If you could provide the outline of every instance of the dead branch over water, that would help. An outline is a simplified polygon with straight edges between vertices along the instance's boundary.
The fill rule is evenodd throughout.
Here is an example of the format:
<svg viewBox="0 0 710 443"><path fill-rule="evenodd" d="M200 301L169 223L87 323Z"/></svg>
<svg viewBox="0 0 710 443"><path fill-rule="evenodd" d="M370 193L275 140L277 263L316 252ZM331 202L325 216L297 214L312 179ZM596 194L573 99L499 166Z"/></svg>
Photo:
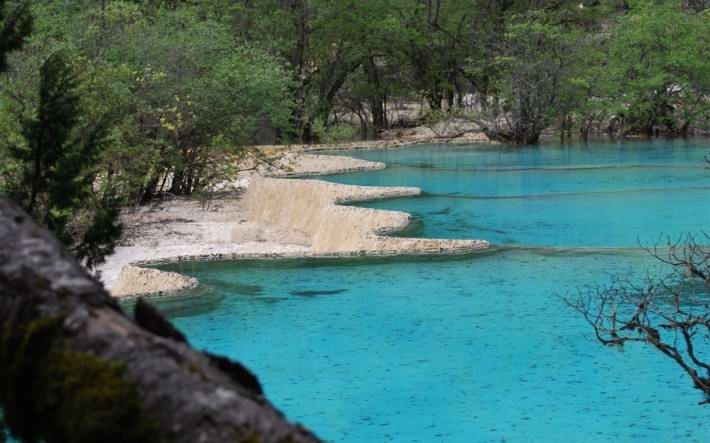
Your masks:
<svg viewBox="0 0 710 443"><path fill-rule="evenodd" d="M565 298L565 303L580 313L593 330L598 341L607 346L623 346L629 343L646 343L674 361L689 376L694 386L705 394L705 400L700 404L710 404L710 356L707 352L710 341L710 248L699 242L695 236L687 235L674 242L667 240L663 246L659 243L645 249L659 262L672 268L670 274L660 278L648 273L642 282L633 281L629 278L615 277L609 285L596 285L580 290L576 295ZM704 241L710 240L704 233Z"/></svg>

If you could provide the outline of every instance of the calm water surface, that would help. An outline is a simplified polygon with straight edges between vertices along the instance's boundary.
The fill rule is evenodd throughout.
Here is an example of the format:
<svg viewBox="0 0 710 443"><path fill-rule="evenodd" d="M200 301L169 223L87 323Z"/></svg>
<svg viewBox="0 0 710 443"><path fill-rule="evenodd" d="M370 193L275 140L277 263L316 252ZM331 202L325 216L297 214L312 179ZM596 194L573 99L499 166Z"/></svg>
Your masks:
<svg viewBox="0 0 710 443"><path fill-rule="evenodd" d="M630 347L623 351L604 348L592 340L589 328L560 302L559 296L584 284L605 281L615 272L641 273L654 263L637 248L638 241L649 243L663 234L674 236L710 228L710 172L702 160L710 148L706 141L659 141L645 142L514 148L424 146L402 150L362 151L348 154L388 163L388 169L326 178L341 183L419 186L426 192L422 197L375 202L366 206L412 212L418 220L410 234L435 237L487 239L501 247L494 251L465 257L181 263L162 266L200 278L202 285L187 297L163 300L159 303L197 347L228 355L245 363L259 375L270 399L293 420L301 421L327 440L347 442L463 442L710 441L710 408L696 406L702 397L668 359L645 347Z"/></svg>

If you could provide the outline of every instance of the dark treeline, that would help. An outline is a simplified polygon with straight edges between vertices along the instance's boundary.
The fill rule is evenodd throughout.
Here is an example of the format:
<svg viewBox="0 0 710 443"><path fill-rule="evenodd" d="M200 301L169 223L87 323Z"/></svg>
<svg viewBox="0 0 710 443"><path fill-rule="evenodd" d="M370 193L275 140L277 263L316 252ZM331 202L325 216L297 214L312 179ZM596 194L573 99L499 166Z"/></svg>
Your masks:
<svg viewBox="0 0 710 443"><path fill-rule="evenodd" d="M495 140L513 143L535 143L544 131L583 139L600 130L617 136L659 132L681 135L707 129L710 104L710 12L707 1L673 0L149 0L112 0L16 1L2 2L6 28L17 11L32 19L21 49L18 39L1 42L10 51L0 85L0 191L7 192L69 244L92 244L91 239L116 237L119 231L99 228L115 217L117 205L143 203L161 194L188 195L208 190L236 173L238 160L255 152L245 147L261 143L331 142L378 135L385 130L451 119L467 122ZM80 255L99 258L105 251L86 245Z"/></svg>

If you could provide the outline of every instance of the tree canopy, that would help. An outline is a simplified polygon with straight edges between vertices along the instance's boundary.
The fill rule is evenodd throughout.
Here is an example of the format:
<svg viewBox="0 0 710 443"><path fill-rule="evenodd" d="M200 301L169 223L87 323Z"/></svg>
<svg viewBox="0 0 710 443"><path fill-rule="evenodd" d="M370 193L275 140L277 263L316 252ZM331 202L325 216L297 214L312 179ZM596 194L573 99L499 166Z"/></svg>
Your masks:
<svg viewBox="0 0 710 443"><path fill-rule="evenodd" d="M3 23L3 48L16 50L1 59L8 70L0 80L1 188L17 187L28 158L9 155L14 148L30 149L23 126L38 115L43 66L59 52L75 79L78 133L100 121L106 130L90 171L95 182L126 204L141 203L162 194L185 195L203 192L234 175L238 159L254 154L248 147L263 143L332 142L356 137L376 137L384 130L418 125L431 119L452 118L465 120L494 139L512 143L535 143L544 133L585 138L598 131L618 135L661 132L681 135L710 128L710 63L705 50L710 37L710 10L705 3L676 0L567 0L555 2L532 0L220 0L186 1L75 0L59 2L13 2ZM28 29L32 16L35 30L20 51L16 30Z"/></svg>

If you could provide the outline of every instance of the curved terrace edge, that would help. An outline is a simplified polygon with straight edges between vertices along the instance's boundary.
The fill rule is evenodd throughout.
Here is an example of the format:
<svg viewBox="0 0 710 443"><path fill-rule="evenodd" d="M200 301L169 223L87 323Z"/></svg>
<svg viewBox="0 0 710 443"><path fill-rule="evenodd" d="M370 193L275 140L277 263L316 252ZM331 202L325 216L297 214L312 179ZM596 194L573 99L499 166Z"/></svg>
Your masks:
<svg viewBox="0 0 710 443"><path fill-rule="evenodd" d="M181 202L143 214L137 223L137 229L152 225L160 225L161 230L154 233L152 243L127 245L119 248L101 269L103 283L115 298L128 298L152 294L168 294L197 286L197 280L177 273L142 267L152 264L192 260L327 258L362 256L435 255L458 255L487 249L491 246L486 240L469 240L392 237L387 235L407 228L413 217L405 212L346 206L351 203L401 197L421 196L421 189L410 187L382 187L346 185L311 179L265 177L256 174L251 176L241 198L220 202L218 209L201 210L186 209L192 202ZM337 156L319 156L318 162L308 159L308 168L304 175L312 174L315 163L326 173L337 170L337 163L352 158ZM383 163L357 160L357 170L382 169ZM289 175L298 174L299 163L295 161Z"/></svg>

